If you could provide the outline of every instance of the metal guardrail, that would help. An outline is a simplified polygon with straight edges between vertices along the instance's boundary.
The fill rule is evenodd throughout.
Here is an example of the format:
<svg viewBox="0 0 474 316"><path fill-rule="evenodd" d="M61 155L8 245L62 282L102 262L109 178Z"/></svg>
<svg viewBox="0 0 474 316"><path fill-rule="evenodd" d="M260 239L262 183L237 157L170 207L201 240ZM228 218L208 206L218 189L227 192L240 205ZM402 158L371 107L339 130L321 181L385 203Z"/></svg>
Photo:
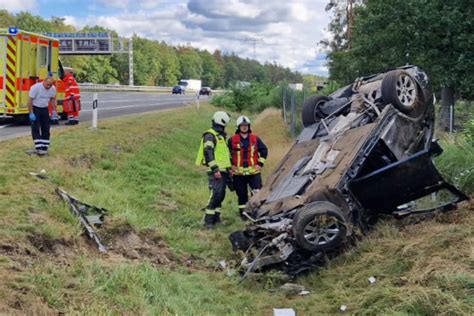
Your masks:
<svg viewBox="0 0 474 316"><path fill-rule="evenodd" d="M144 86L117 85L111 84L97 84L79 83L79 88L80 86L81 91L90 91L94 92L109 91L137 91L156 92L160 92L165 93L171 92L171 87Z"/></svg>
<svg viewBox="0 0 474 316"><path fill-rule="evenodd" d="M80 90L86 92L91 92L114 91L135 91L152 92L167 93L171 93L172 87L147 86L135 86L125 85L103 84L99 84L79 83ZM212 90L212 93L217 94L225 92L225 90ZM193 90L187 90L188 94L192 95L192 92L198 92Z"/></svg>

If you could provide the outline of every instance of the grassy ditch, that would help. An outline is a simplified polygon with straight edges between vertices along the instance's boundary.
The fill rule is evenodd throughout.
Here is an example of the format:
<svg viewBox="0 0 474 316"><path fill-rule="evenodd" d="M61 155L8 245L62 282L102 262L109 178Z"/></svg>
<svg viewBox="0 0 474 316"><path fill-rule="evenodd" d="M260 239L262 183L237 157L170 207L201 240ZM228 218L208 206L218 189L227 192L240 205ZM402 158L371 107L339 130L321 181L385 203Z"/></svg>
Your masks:
<svg viewBox="0 0 474 316"><path fill-rule="evenodd" d="M237 214L236 197L230 192L224 206L224 224L213 231L203 230L201 220L203 215L199 210L207 202L208 192L204 170L193 164L200 136L208 127L214 109L206 105L197 110L192 108L154 113L101 122L99 129L94 131L82 126L54 131L50 157L29 157L24 152L32 145L29 137L3 142L0 151L0 280L0 313L53 314L60 312L71 314L224 315L269 315L275 307L292 307L301 315L338 314L340 305L347 305L350 314L422 314L468 314L474 305L472 264L473 220L471 215L473 204L465 204L461 210L419 223L413 222L402 223L387 219L355 248L332 262L329 266L293 281L307 287L311 293L304 297L287 297L283 293L267 291L285 282L284 276L274 272L238 283L238 277L219 269L219 261L224 260L231 265L239 259L231 253L227 236L229 232L244 227ZM103 240L111 249L103 256L81 233L81 229L65 205L53 192L58 185L84 202L109 209L106 224L99 230ZM265 170L269 171L286 152L291 143L278 111L269 109L254 118L254 131L260 135L270 148L270 156ZM46 169L48 180L40 180L28 173ZM367 281L368 276L376 276L378 281L370 286Z"/></svg>

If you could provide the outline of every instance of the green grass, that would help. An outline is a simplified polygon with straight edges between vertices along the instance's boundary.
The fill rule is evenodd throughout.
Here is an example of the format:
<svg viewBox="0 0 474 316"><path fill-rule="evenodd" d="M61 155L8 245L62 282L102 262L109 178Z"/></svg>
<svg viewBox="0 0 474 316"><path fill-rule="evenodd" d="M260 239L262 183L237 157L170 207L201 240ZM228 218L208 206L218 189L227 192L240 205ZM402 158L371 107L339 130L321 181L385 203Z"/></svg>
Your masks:
<svg viewBox="0 0 474 316"><path fill-rule="evenodd" d="M199 210L207 201L208 191L204 169L193 165L200 135L207 129L214 109L205 105L199 110L188 108L100 122L100 129L92 130L84 126L54 131L51 155L45 158L29 157L23 153L31 144L31 139L25 138L3 142L0 151L0 200L0 313L46 314L51 313L114 315L127 314L168 315L269 315L275 307L293 307L299 315L320 315L337 314L341 304L349 306L347 313L361 315L431 315L435 314L456 315L468 314L474 308L472 262L473 221L470 212L472 205L464 205L463 210L443 215L422 223L402 225L392 220L385 221L355 248L333 261L326 267L294 281L307 287L312 293L305 297L291 297L267 291L285 282L281 274L274 272L239 283L236 275L229 276L217 268L220 259L234 265L240 258L232 254L227 237L229 232L244 227L238 216L236 198L230 191L224 206L223 216L226 223L213 231L204 230L201 222L203 214ZM58 185L84 202L109 209L109 214L101 233L104 241L113 248L108 255L101 255L81 233L81 228L66 206L53 192ZM255 118L254 130L269 144L270 156L267 166L274 166L284 153L283 147L290 144L283 128L275 130L281 118L277 111L268 111ZM150 254L138 259L133 257L133 237L147 242L145 249L135 249ZM45 168L50 179L44 181L31 176L29 172L37 172ZM370 286L366 278L375 275L378 283Z"/></svg>

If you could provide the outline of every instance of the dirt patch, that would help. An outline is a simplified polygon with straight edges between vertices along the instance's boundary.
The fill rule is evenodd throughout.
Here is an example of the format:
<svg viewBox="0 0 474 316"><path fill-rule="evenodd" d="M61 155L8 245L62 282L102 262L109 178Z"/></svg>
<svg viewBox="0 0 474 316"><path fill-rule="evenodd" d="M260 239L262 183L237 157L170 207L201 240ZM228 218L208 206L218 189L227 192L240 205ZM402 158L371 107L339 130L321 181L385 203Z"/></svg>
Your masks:
<svg viewBox="0 0 474 316"><path fill-rule="evenodd" d="M90 154L81 154L80 156L71 158L69 161L69 163L72 167L77 168L85 168L90 169L92 166L95 160L95 158Z"/></svg>
<svg viewBox="0 0 474 316"><path fill-rule="evenodd" d="M33 261L36 259L37 255L33 249L31 249L27 246L14 242L6 240L8 241L0 241L0 255L3 255L11 259L11 263L9 269L11 271L20 272L25 270L33 265Z"/></svg>
<svg viewBox="0 0 474 316"><path fill-rule="evenodd" d="M156 230L150 229L142 231L137 233L130 225L126 224L101 232L104 242L109 248L109 252L113 255L118 254L128 259L135 260L147 260L157 265L164 265L173 266L177 260ZM104 231L105 226L102 230Z"/></svg>
<svg viewBox="0 0 474 316"><path fill-rule="evenodd" d="M39 251L46 254L57 254L55 255L65 254L67 248L73 248L73 243L64 239L53 239L47 236L39 234L34 234L27 237L28 241Z"/></svg>
<svg viewBox="0 0 474 316"><path fill-rule="evenodd" d="M114 154L118 155L118 154L122 153L123 149L121 145L117 144L111 144L113 145L108 145L107 148L111 150Z"/></svg>

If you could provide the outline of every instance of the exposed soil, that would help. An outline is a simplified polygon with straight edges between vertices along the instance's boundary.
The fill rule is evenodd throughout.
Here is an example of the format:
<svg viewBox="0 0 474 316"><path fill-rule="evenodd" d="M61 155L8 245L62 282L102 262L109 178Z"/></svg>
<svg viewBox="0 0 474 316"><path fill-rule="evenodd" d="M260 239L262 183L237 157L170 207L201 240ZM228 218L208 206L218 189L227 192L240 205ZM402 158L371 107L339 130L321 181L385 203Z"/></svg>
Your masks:
<svg viewBox="0 0 474 316"><path fill-rule="evenodd" d="M90 169L92 166L95 160L95 158L90 154L82 154L82 155L75 157L71 158L69 161L69 163L72 167L77 168L86 168Z"/></svg>
<svg viewBox="0 0 474 316"><path fill-rule="evenodd" d="M111 254L116 258L116 255L120 255L127 259L134 260L147 260L156 265L163 265L174 266L175 262L178 260L169 249L157 231L152 229L144 230L138 233L129 225L127 224L108 229L105 227L101 228L100 233L103 241L108 247Z"/></svg>

